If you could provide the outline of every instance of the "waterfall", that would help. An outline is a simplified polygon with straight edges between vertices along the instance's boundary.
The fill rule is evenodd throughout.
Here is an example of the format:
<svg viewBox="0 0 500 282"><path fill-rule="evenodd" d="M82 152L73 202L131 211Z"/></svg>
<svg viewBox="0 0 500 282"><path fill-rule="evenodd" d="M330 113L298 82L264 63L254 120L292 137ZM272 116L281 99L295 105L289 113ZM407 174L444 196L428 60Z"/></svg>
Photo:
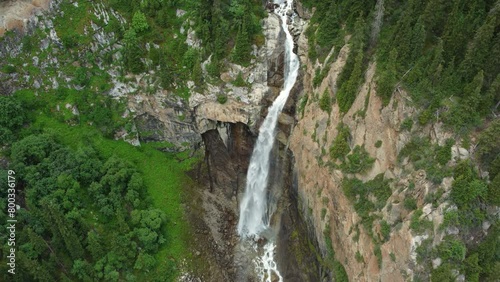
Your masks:
<svg viewBox="0 0 500 282"><path fill-rule="evenodd" d="M292 10L293 0L286 0L276 11L281 17L282 28L286 33L284 85L279 95L268 110L268 114L260 128L258 138L252 154L247 174L247 181L244 194L240 204L240 216L238 226L238 233L243 237L252 237L257 236L269 227L269 218L267 200L267 191L270 162L270 152L274 144L278 117L282 109L297 78L299 63L297 55L293 53L293 48L294 44L293 39L288 29L287 18L287 12Z"/></svg>
<svg viewBox="0 0 500 282"><path fill-rule="evenodd" d="M293 53L294 41L288 29L288 18L287 14L293 13L293 0L287 0L274 11L280 16L282 28L286 35L285 50L284 86L279 95L268 110L268 114L260 128L258 137L251 158L247 174L247 180L244 194L240 203L240 215L237 228L240 236L244 239L252 238L257 239L263 235L263 232L269 229L270 219L271 215L268 210L267 195L268 179L270 163L270 153L275 140L277 121L278 117L284 106L291 90L297 78L299 65L299 61L297 55ZM269 240L264 247L263 254L256 262L258 275L261 280L271 281L273 273L282 282L282 278L277 268L273 257L275 246L273 241Z"/></svg>

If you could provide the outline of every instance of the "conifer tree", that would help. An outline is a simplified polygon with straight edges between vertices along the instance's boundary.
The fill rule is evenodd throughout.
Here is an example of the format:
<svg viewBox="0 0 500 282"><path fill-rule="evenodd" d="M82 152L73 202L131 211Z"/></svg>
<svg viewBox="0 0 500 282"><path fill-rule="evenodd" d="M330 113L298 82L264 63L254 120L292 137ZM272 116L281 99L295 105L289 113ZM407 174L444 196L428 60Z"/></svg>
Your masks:
<svg viewBox="0 0 500 282"><path fill-rule="evenodd" d="M125 32L124 37L124 42L125 44L123 53L125 68L126 70L131 72L137 74L143 71L144 67L141 60L142 56L141 48L140 50L139 44L135 30L131 28Z"/></svg>
<svg viewBox="0 0 500 282"><path fill-rule="evenodd" d="M413 28L412 32L411 47L412 45L411 59L412 63L413 63L419 59L422 54L426 37L426 32L422 17L419 17L419 18Z"/></svg>
<svg viewBox="0 0 500 282"><path fill-rule="evenodd" d="M235 46L233 52L233 58L235 62L244 64L249 62L250 59L251 45L247 31L246 22L243 22L240 27L237 34L236 39Z"/></svg>
<svg viewBox="0 0 500 282"><path fill-rule="evenodd" d="M495 16L490 16L482 26L478 30L474 38L472 43L468 49L461 67L462 71L463 78L467 80L473 74L478 72L480 68L484 65L486 60L489 56L489 52L493 35L495 30L496 18Z"/></svg>
<svg viewBox="0 0 500 282"><path fill-rule="evenodd" d="M438 43L434 49L433 52L433 57L427 69L427 74L429 78L434 86L438 83L440 82L441 75L442 75L444 59L443 61L443 51L444 53L443 45L443 41L440 39L438 39Z"/></svg>
<svg viewBox="0 0 500 282"><path fill-rule="evenodd" d="M203 72L201 66L201 61L200 56L198 56L194 64L191 77L194 82L197 86L201 86L203 82Z"/></svg>

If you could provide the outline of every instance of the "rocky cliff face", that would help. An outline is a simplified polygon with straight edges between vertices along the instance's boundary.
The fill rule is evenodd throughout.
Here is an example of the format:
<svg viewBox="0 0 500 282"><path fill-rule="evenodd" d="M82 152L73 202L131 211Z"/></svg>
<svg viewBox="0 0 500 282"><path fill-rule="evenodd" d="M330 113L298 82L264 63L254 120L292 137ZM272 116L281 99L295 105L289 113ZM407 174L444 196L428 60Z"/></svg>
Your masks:
<svg viewBox="0 0 500 282"><path fill-rule="evenodd" d="M414 118L417 110L411 106L411 99L403 90L397 89L388 105L384 106L381 99L376 95L377 85L374 75L376 64L371 62L365 74L364 84L360 88L353 105L347 113L341 115L337 104L333 104L331 114L320 109L318 96L327 91L334 100L337 89L336 81L349 55L348 37L341 50L335 50L338 55L331 65L325 66L308 58L307 38L301 33L298 43L298 51L305 71L302 80L303 88L298 98L308 95L308 101L305 105L303 115L299 112L294 116L298 121L290 134L290 148L295 158L294 169L297 175L298 187L298 194L302 203L304 215L312 221L316 236L324 256L327 251L326 241L331 240L335 254L335 259L344 265L350 281L404 281L410 279L416 273L423 270L416 261L416 249L426 238L432 238L431 245L436 246L449 231L438 230L438 225L442 223L444 210L450 205L446 202L434 206L424 201L425 197L441 188L445 196L450 192L452 178L444 178L441 183L435 184L428 180L423 170L416 171L408 160L398 161L398 155L413 135L430 138L432 143L442 145L452 135L443 129L440 123L433 124L404 131L401 126L404 120ZM373 179L380 174L390 181L391 195L380 211L372 211L373 224L370 229L363 226L363 219L356 211L352 203L345 195L342 189L342 179L355 177L365 182ZM352 150L356 145L363 146L371 157L375 159L373 166L368 171L350 176L342 172L338 166L327 165L331 160L328 152L338 133L338 124L344 124L350 133L349 146ZM423 215L419 218L432 221L434 226L423 234L418 235L410 230L410 220L414 212L406 210L402 205L406 198L415 198L417 207L423 209ZM313 87L312 80L317 67L327 69L327 76L317 88ZM389 238L381 241L373 238L381 238L383 221L390 226ZM453 154L458 159L468 158L468 150L455 145L456 152L463 151L463 155Z"/></svg>
<svg viewBox="0 0 500 282"><path fill-rule="evenodd" d="M49 9L51 5L52 0L35 0L31 1L2 1L0 4L0 36L4 35L8 31L12 30L16 30L20 32L25 32L29 27L29 23L34 15L40 15L42 11Z"/></svg>

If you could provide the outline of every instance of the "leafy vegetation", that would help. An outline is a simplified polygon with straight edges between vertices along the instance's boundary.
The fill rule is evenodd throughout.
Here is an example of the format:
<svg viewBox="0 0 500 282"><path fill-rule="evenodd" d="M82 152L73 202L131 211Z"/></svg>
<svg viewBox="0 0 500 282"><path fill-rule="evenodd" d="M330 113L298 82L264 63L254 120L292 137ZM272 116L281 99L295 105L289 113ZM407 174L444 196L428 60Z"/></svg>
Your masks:
<svg viewBox="0 0 500 282"><path fill-rule="evenodd" d="M333 47L340 48L343 44L344 35L350 34L350 53L344 69L337 83L338 87L337 100L341 111L345 112L349 109L363 79L362 75L372 54L376 54L377 62L376 74L378 83L377 92L387 105L396 87L406 88L422 109L422 114L419 120L419 124L426 124L429 120L438 117L450 127L459 130L466 129L478 124L479 119L491 114L490 109L498 110L500 79L500 65L498 58L500 53L499 14L494 1L472 1L460 0L449 2L434 0L425 1L415 0L400 3L396 1L384 2L384 17L373 26L377 15L376 0L367 0L354 2L345 0L333 2L320 0L303 1L306 7L317 7L306 33L309 44L309 57L314 61L317 57L321 62ZM433 116L436 111L443 114Z"/></svg>
<svg viewBox="0 0 500 282"><path fill-rule="evenodd" d="M420 218L423 214L423 213L422 209L415 210L411 218L410 225L410 229L417 233L422 233L428 230L432 230L433 226L433 222L426 219L420 219Z"/></svg>
<svg viewBox="0 0 500 282"><path fill-rule="evenodd" d="M127 144L116 144L112 140L101 139L95 130L89 129L94 134L87 146L77 146L85 139L80 139L85 133L76 128L66 129L66 125L59 125L57 133L69 133L64 135L32 134L14 143L11 151L12 167L19 176L17 187L25 187L24 191L27 209L19 212L19 225L23 227L19 243L20 266L23 279L32 278L58 280L60 276L82 279L115 279L111 277L142 277L141 270L145 267L150 270L151 277L175 277L175 265L171 263L166 264L158 260L165 251L176 252L179 258L185 247L180 245L186 227L173 225L174 220L181 223L182 211L161 203L162 199L157 197L165 192L162 179L163 172L158 173L148 167L152 164L145 161L143 153L132 148ZM157 162L153 165L172 171L161 163L169 160L152 148L146 151L154 154ZM182 174L170 176L173 181L169 194L176 195L177 179L182 178ZM50 262L53 255L57 257L57 267ZM48 132L56 127L45 126ZM181 199L170 197L172 203ZM68 272L60 271L62 265ZM162 209L153 209L152 205ZM160 182L153 182L156 177Z"/></svg>
<svg viewBox="0 0 500 282"><path fill-rule="evenodd" d="M372 167L375 160L374 158L371 158L365 148L358 145L357 144L352 151L346 158L345 162L341 166L342 170L346 173L361 173L365 172Z"/></svg>
<svg viewBox="0 0 500 282"><path fill-rule="evenodd" d="M0 96L0 112L3 112L0 116L0 144L7 144L11 142L16 139L16 133L25 121L24 109L23 108L20 101L9 96Z"/></svg>
<svg viewBox="0 0 500 282"><path fill-rule="evenodd" d="M372 229L374 218L372 212L382 209L385 205L392 192L389 186L389 181L384 178L383 174L379 174L374 179L364 183L360 180L355 178L350 179L344 178L342 185L342 189L347 198L351 201L357 213L362 218L361 222L365 228L366 231L374 238ZM376 199L374 201L370 199Z"/></svg>
<svg viewBox="0 0 500 282"><path fill-rule="evenodd" d="M220 94L217 96L217 100L220 104L224 104L226 103L228 99L226 95L222 94Z"/></svg>
<svg viewBox="0 0 500 282"><path fill-rule="evenodd" d="M349 140L350 136L349 128L342 123L340 123L337 128L338 133L337 134L331 147L330 148L330 155L331 159L335 160L338 159L343 160L348 153L350 152L350 148L348 140Z"/></svg>
<svg viewBox="0 0 500 282"><path fill-rule="evenodd" d="M451 157L451 148L453 141L451 140L446 142L445 146L440 146L436 144L432 145L429 138L413 137L400 152L398 157L401 162L407 156L417 170L424 169L427 173L427 178L438 185L444 177L451 176L451 170L445 165Z"/></svg>
<svg viewBox="0 0 500 282"><path fill-rule="evenodd" d="M214 59L217 61L229 56L234 62L245 65L249 63L251 58L251 44L262 44L261 26L259 20L263 17L265 13L260 1L253 0L249 1L238 0L234 1L222 0L218 1L206 0L202 1L193 1L195 17L196 21L195 25L197 34L204 44L206 54L214 54Z"/></svg>
<svg viewBox="0 0 500 282"><path fill-rule="evenodd" d="M162 86L168 89L185 89L186 80L201 81L195 66L201 67L201 54L190 50L185 43L185 35L179 33L179 27L185 19L178 18L168 1L104 1L104 9L115 8L130 24L121 24L120 18L111 13L107 25L93 15L91 2L78 1L78 5L65 2L60 4L61 13L54 20L55 30L63 45L50 44L47 49L38 50L36 43L44 40L44 32L36 31L22 39L23 53L15 58L9 57L0 64L27 65L21 69L15 68L18 75L41 81L43 88L26 88L25 84L11 96L0 95L1 103L0 136L2 163L8 159L8 169L16 169L20 209L18 213L18 261L17 281L174 281L177 275L180 261L191 256L188 243L191 233L181 205L185 196L184 187L192 185L184 173L199 159L191 157L189 151L174 155L158 151L155 144L144 144L140 147L134 147L127 143L113 140L117 131L134 125L131 118L124 114L126 101L110 97L107 93L113 86L107 67L118 71L117 81L126 82L128 73L142 73L154 68ZM89 20L106 31L115 33L108 46L98 47L97 51L90 52L90 43L94 40ZM57 58L58 70L51 66L41 68L33 63L34 55L45 64L49 55ZM7 249L2 248L1 281L8 281L5 259ZM6 197L2 181L0 206L5 207ZM0 245L5 246L5 237L0 237ZM166 40L175 35L179 36L179 40ZM180 97L186 91L174 91ZM5 222L5 208L0 215ZM2 168L0 174L4 180L5 172ZM110 46L122 46L118 51ZM192 68L184 68L185 64L192 64ZM67 76L61 78L58 71Z"/></svg>
<svg viewBox="0 0 500 282"><path fill-rule="evenodd" d="M395 91L405 90L411 97L412 105L418 109L418 115L408 117L401 123L400 130L413 133L410 140L400 152L398 161L408 160L407 170L425 170L427 179L437 185L441 183L444 177L453 177L451 192L447 193L442 189L435 190L425 197L425 203L431 203L434 209L445 200L449 200L453 206L446 213L442 228L458 227L461 235L445 238L443 244L432 250L431 244L417 250L428 255L419 255L422 263L441 255L443 264L418 279L437 281L455 281L457 273L465 273L468 281L485 281L495 279L495 266L499 266L498 247L492 243L494 238L498 241L498 219L486 210L500 203L500 145L500 123L497 118L500 101L500 32L500 15L497 1L469 1L463 0L449 1L433 0L383 1L383 17L377 22L377 1L343 1L303 0L304 7L316 9L306 32L309 46L309 56L312 61L324 62L329 53L335 54L347 42L349 54L345 65L337 81L336 101L341 113L346 113L352 105L363 81L363 74L372 57L376 60L377 93L387 105ZM342 186L345 194L350 199L368 232L372 232L375 203L367 200L366 183L345 177ZM366 163L357 160L368 159L359 147L349 155L349 131L340 124L339 132L330 149L331 161L340 162L345 173L355 173L363 170L352 164ZM431 142L429 137L416 137L416 127L438 122L443 122L448 130L454 131L455 135L440 145ZM414 198L406 198L403 204L406 209L414 210L409 227L416 233L433 232L433 223L425 219ZM457 139L463 141L458 145L467 149L473 148L469 161L452 160L452 147ZM481 243L473 242L469 239L483 232L480 225L484 222L491 223L487 238ZM325 62L321 68L317 68L313 83L314 88L320 84L328 70L329 63ZM488 251L478 247L484 243L492 249ZM381 222L381 236L387 227ZM376 142L375 147L380 148L383 142ZM361 109L356 115L365 116ZM472 135L470 129L477 129Z"/></svg>
<svg viewBox="0 0 500 282"><path fill-rule="evenodd" d="M319 103L320 109L330 114L331 110L332 110L330 94L328 90L325 90L322 95L319 101Z"/></svg>

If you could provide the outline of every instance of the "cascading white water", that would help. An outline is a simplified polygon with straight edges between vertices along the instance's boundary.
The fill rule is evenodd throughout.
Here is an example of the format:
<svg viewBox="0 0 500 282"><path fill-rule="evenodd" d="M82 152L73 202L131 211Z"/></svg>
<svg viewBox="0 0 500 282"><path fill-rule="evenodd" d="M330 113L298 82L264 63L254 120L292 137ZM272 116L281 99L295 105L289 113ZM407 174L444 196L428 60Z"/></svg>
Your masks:
<svg viewBox="0 0 500 282"><path fill-rule="evenodd" d="M279 95L268 110L268 114L265 119L259 130L259 135L251 157L250 163L247 175L247 181L245 191L242 199L240 203L240 216L238 224L238 233L243 238L252 238L256 239L260 238L263 232L269 228L269 222L271 215L268 210L267 195L267 191L270 162L270 153L275 140L277 121L278 117L284 106L291 90L297 79L299 65L299 61L297 55L293 53L294 41L288 29L288 18L287 14L293 9L293 0L287 0L274 11L280 16L282 28L286 34L285 49L285 60L284 85ZM263 250L264 254L255 261L258 275L261 280L271 282L273 274L281 282L283 280L277 268L274 258L275 243L271 240L266 243Z"/></svg>
<svg viewBox="0 0 500 282"><path fill-rule="evenodd" d="M287 12L292 10L293 0L286 0L286 2L276 9L276 13L281 17L282 27L286 34L285 57L284 86L279 95L268 110L268 114L260 128L258 138L252 154L250 164L248 169L246 186L244 194L240 204L240 216L238 226L238 233L243 237L252 237L257 236L269 227L269 220L267 200L267 191L268 181L270 152L274 144L278 117L282 109L297 78L299 63L297 55L293 53L293 39L288 29L287 18Z"/></svg>

